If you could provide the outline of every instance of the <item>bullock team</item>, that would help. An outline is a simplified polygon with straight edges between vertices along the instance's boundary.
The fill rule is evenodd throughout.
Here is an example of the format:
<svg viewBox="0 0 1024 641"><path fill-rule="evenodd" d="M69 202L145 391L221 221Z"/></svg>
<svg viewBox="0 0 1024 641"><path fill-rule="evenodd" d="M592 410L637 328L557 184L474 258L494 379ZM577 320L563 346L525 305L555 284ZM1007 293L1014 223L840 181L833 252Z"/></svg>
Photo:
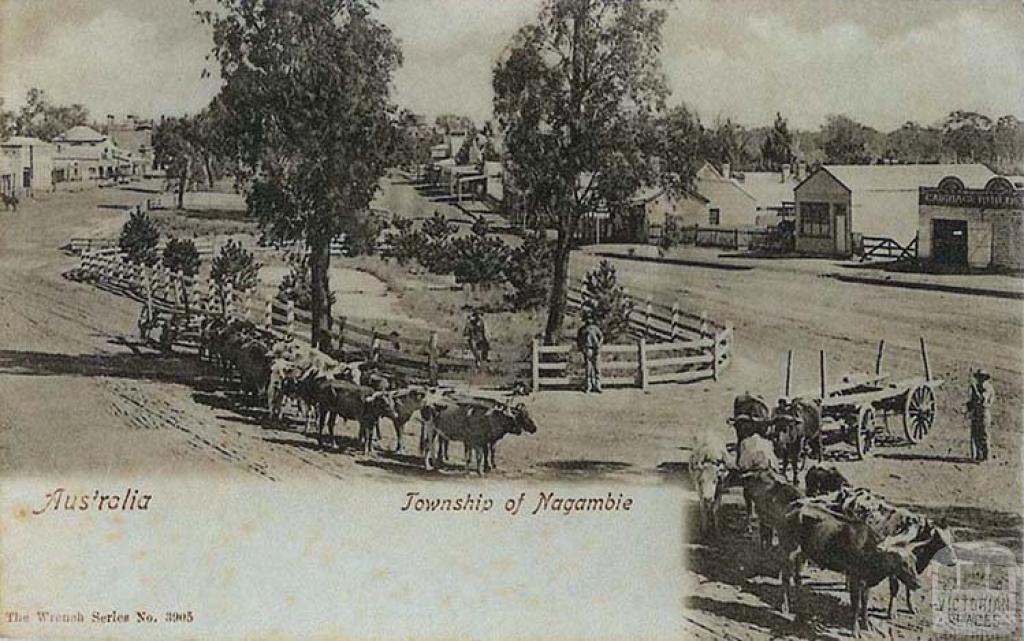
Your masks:
<svg viewBox="0 0 1024 641"><path fill-rule="evenodd" d="M798 483L798 471L808 450L820 454L820 408L816 403L797 400L780 404L773 414L762 400L745 394L735 399L732 424L737 432L735 454L729 452L723 435L707 432L690 453L689 470L698 494L701 534L718 535L718 514L722 493L731 485L740 485L746 509L746 531L752 531L755 518L757 522L755 541L759 551L780 561L779 574L782 586L781 611L788 615L791 602L799 617L797 595L803 563L808 560L821 567L844 574L850 597L853 636L859 636L861 628L870 629L867 612L869 590L887 578L890 586L889 618L901 585L907 589L906 606L913 612L910 591L920 587L920 575L936 557L946 564L955 563L950 532L924 517L890 503L866 488L853 488L835 467L812 466L805 472L803 489Z"/></svg>
<svg viewBox="0 0 1024 641"><path fill-rule="evenodd" d="M200 329L199 356L218 366L226 378L238 380L241 388L254 403L265 402L269 420L274 423L282 423L286 403L293 404L303 421L303 433L309 433L312 421L316 423L316 437L321 446L337 446L335 427L337 419L357 422L359 450L366 454L372 453L380 436L379 423L384 417L392 422L396 436L396 452L401 452L403 431L407 423L415 420L420 426L420 453L428 470L444 460L450 440L464 444L466 471L474 463L479 474L496 468L495 445L507 434L536 433L537 427L522 404L477 397L451 390L441 390L409 385L374 361L340 362L321 351L290 340L280 340L249 321L212 316L204 320Z"/></svg>

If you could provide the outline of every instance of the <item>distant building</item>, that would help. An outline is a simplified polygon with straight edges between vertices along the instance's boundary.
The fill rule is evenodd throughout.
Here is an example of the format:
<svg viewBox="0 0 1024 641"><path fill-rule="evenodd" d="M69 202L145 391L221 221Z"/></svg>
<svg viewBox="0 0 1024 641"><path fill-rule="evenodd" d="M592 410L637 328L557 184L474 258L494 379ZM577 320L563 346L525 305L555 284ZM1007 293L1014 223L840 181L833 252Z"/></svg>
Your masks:
<svg viewBox="0 0 1024 641"><path fill-rule="evenodd" d="M82 125L71 128L54 139L56 150L54 162L55 178L57 182L98 181L123 176L139 175L144 168L142 159L135 158L128 152L117 147L108 135L101 133L90 127Z"/></svg>
<svg viewBox="0 0 1024 641"><path fill-rule="evenodd" d="M54 158L54 146L37 138L21 136L14 136L0 143L0 154L4 159L4 173L0 174L0 187L6 193L20 194L37 190L50 190L53 184Z"/></svg>
<svg viewBox="0 0 1024 641"><path fill-rule="evenodd" d="M918 229L918 191L921 186L935 185L945 176L955 176L969 188L982 188L995 174L982 164L941 165L827 165L820 167L794 189L796 216L796 250L804 253L845 256L851 255L854 248L854 235L890 238L902 245L907 245L916 237Z"/></svg>
<svg viewBox="0 0 1024 641"><path fill-rule="evenodd" d="M918 257L935 263L963 267L984 268L993 267L1018 271L1024 269L1024 186L1016 185L1012 177L993 177L980 189L969 188L957 176L946 176L934 186L920 187L918 195Z"/></svg>
<svg viewBox="0 0 1024 641"><path fill-rule="evenodd" d="M730 165L726 162L720 172L712 164L705 162L695 175L695 190L705 204L702 208L693 203L689 206L682 207L678 222L685 226L709 227L725 226L730 227L755 225L757 205L755 198L731 175Z"/></svg>
<svg viewBox="0 0 1024 641"><path fill-rule="evenodd" d="M755 200L755 214L750 223L762 227L776 226L781 220L791 219L795 216L794 205L794 189L806 175L806 163L800 162L792 166L785 163L778 172L749 172L735 173L732 177L746 193Z"/></svg>

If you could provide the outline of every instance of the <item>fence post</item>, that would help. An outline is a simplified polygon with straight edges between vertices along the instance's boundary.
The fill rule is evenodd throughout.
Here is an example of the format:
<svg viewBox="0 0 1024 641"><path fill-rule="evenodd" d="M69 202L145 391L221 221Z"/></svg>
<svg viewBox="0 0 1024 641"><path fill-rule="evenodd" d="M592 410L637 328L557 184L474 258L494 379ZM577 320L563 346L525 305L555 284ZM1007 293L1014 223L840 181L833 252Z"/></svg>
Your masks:
<svg viewBox="0 0 1024 641"><path fill-rule="evenodd" d="M439 370L437 352L437 346L438 338L436 332L431 332L428 344L428 367L430 383L433 387L438 384Z"/></svg>
<svg viewBox="0 0 1024 641"><path fill-rule="evenodd" d="M740 246L739 243L739 232L738 228L734 228L734 249L738 250Z"/></svg>
<svg viewBox="0 0 1024 641"><path fill-rule="evenodd" d="M537 338L533 338L531 348L531 381L532 391L535 393L539 391L540 387L540 378L539 341Z"/></svg>
<svg viewBox="0 0 1024 641"><path fill-rule="evenodd" d="M671 335L670 342L674 342L676 338L679 316L679 309L678 302L674 302L671 309L672 314L671 319Z"/></svg>
<svg viewBox="0 0 1024 641"><path fill-rule="evenodd" d="M644 334L644 338L647 338L649 336L650 328L650 322L652 310L652 304L650 298L648 297L645 307L645 317Z"/></svg>
<svg viewBox="0 0 1024 641"><path fill-rule="evenodd" d="M295 323L294 300L288 300L286 308L286 332L289 338L293 338L296 336L295 331Z"/></svg>
<svg viewBox="0 0 1024 641"><path fill-rule="evenodd" d="M716 333L711 336L713 341L712 352L713 359L712 364L712 370L713 380L718 381L720 374L720 344L719 337Z"/></svg>
<svg viewBox="0 0 1024 641"><path fill-rule="evenodd" d="M272 297L267 300L265 307L264 316L264 323L267 329L271 329L273 325L273 303L274 299Z"/></svg>
<svg viewBox="0 0 1024 641"><path fill-rule="evenodd" d="M644 392L648 389L648 374L646 342L645 338L640 338L638 341L638 363L639 385Z"/></svg>
<svg viewBox="0 0 1024 641"><path fill-rule="evenodd" d="M709 333L708 328L707 313L706 310L701 312L700 321L700 335L702 339L707 338Z"/></svg>

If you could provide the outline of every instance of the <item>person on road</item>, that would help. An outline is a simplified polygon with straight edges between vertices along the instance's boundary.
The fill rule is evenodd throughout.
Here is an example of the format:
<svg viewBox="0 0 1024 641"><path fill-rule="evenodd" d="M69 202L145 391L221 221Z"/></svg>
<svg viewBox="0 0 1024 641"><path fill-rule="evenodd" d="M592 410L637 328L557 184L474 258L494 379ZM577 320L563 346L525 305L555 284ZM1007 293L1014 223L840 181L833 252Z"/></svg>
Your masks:
<svg viewBox="0 0 1024 641"><path fill-rule="evenodd" d="M479 310L474 309L469 316L464 332L467 339L477 367L483 362L489 361L489 342L487 336L487 332L483 317Z"/></svg>
<svg viewBox="0 0 1024 641"><path fill-rule="evenodd" d="M601 392L599 364L598 364L599 352L604 340L603 332L592 319L587 321L579 330L577 336L577 346L583 356L585 365L584 392Z"/></svg>
<svg viewBox="0 0 1024 641"><path fill-rule="evenodd" d="M987 371L980 369L974 373L974 381L970 386L967 407L970 420L971 451L974 461L986 461L989 457L989 450L988 433L992 418L992 410L995 400L995 393Z"/></svg>

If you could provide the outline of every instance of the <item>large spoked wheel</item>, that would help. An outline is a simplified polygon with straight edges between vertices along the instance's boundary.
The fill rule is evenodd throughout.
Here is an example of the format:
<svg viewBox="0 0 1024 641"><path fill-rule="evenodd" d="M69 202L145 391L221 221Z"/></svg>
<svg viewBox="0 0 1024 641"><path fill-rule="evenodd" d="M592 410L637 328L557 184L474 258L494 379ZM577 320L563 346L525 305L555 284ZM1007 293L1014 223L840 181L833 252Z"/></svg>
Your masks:
<svg viewBox="0 0 1024 641"><path fill-rule="evenodd" d="M929 385L921 385L907 392L904 410L903 421L906 437L912 443L917 443L927 435L934 421L935 413L935 393Z"/></svg>
<svg viewBox="0 0 1024 641"><path fill-rule="evenodd" d="M866 407L860 411L855 429L854 439L857 453L858 460L863 460L869 453L873 446L874 432L874 412L872 408Z"/></svg>

